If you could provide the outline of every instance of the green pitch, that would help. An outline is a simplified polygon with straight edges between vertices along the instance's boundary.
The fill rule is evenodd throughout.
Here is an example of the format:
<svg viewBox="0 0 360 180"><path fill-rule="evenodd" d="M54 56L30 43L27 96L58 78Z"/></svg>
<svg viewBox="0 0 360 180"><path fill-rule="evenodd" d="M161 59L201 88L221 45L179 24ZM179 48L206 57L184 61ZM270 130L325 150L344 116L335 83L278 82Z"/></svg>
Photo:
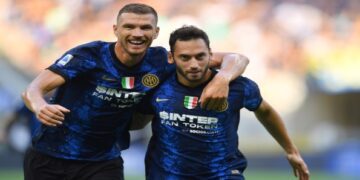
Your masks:
<svg viewBox="0 0 360 180"><path fill-rule="evenodd" d="M257 171L253 170L248 170L250 171L245 171L245 174L246 180L296 180L296 178L290 172L276 171L267 171L261 170ZM335 176L327 174L323 172L312 172L311 175L311 180L355 180L360 179L360 177L354 178L356 177L343 176L339 175ZM23 180L23 175L21 170L0 170L0 179L3 180ZM146 179L142 176L126 176L125 180L143 180Z"/></svg>

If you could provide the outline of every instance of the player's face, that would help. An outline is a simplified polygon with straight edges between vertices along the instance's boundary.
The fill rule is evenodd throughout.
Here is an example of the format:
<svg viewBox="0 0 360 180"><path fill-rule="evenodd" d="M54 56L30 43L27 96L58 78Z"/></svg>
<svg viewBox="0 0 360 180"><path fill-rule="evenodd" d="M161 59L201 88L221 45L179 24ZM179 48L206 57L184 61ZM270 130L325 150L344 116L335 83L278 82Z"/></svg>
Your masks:
<svg viewBox="0 0 360 180"><path fill-rule="evenodd" d="M204 82L209 78L211 73L208 70L208 68L211 56L211 52L207 47L203 39L193 39L186 41L181 41L177 40L175 44L173 57L168 60L171 62L175 62L176 66L176 69L179 81L185 85L190 86L195 86Z"/></svg>
<svg viewBox="0 0 360 180"><path fill-rule="evenodd" d="M118 40L117 40L119 45L122 49L124 51L131 56L141 55L145 53L146 49L150 46L152 42L158 35L159 29L156 25L156 20L154 14L142 14L128 13L124 13L120 15L117 24L113 28Z"/></svg>

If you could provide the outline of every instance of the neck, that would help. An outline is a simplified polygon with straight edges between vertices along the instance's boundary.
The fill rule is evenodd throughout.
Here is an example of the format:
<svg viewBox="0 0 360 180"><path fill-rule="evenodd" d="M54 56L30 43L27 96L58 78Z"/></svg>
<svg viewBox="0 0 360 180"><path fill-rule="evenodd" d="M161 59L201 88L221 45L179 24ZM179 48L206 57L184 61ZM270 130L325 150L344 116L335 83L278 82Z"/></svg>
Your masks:
<svg viewBox="0 0 360 180"><path fill-rule="evenodd" d="M212 73L210 69L208 69L202 79L201 79L197 81L190 81L183 77L178 73L177 74L177 78L179 82L185 86L193 88L201 85L207 82L211 79Z"/></svg>
<svg viewBox="0 0 360 180"><path fill-rule="evenodd" d="M137 55L131 55L127 52L124 49L118 42L116 42L115 47L115 54L117 58L120 62L126 66L130 67L134 66L142 61L143 57L144 57L145 53Z"/></svg>

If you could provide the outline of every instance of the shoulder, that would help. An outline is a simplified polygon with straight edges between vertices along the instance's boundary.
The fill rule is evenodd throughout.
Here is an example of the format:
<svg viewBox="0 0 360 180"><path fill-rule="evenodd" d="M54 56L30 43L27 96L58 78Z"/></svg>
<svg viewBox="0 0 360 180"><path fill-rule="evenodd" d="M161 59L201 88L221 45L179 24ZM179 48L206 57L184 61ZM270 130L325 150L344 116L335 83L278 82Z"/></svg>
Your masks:
<svg viewBox="0 0 360 180"><path fill-rule="evenodd" d="M72 55L85 57L89 58L102 56L101 55L101 50L105 47L109 45L109 43L108 42L98 41L93 41L88 43L82 44L71 49L66 53L71 54L73 54Z"/></svg>
<svg viewBox="0 0 360 180"><path fill-rule="evenodd" d="M246 77L242 76L241 76L237 78L231 82L230 87L234 89L241 90L254 90L258 89L258 86L256 82Z"/></svg>
<svg viewBox="0 0 360 180"><path fill-rule="evenodd" d="M167 50L165 48L161 47L150 47L147 52L146 58L150 63L158 65L161 64L165 64L169 63L167 61Z"/></svg>

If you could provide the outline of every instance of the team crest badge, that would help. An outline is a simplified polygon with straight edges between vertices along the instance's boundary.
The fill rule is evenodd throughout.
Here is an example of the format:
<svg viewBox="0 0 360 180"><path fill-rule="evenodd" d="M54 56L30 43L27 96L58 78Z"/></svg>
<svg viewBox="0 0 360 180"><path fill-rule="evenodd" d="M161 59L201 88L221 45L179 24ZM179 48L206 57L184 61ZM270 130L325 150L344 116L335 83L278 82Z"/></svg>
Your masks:
<svg viewBox="0 0 360 180"><path fill-rule="evenodd" d="M133 89L134 87L135 78L133 77L122 77L121 81L122 87L122 88L127 89Z"/></svg>
<svg viewBox="0 0 360 180"><path fill-rule="evenodd" d="M197 106L198 102L198 97L192 96L185 96L184 101L184 107L188 109L193 109Z"/></svg>
<svg viewBox="0 0 360 180"><path fill-rule="evenodd" d="M159 79L156 75L152 74L147 74L143 76L142 80L142 84L147 87L151 88L156 87L159 83Z"/></svg>
<svg viewBox="0 0 360 180"><path fill-rule="evenodd" d="M220 105L222 106L218 106L220 107L215 110L218 112L222 112L227 110L228 108L228 103L226 100L225 102Z"/></svg>

